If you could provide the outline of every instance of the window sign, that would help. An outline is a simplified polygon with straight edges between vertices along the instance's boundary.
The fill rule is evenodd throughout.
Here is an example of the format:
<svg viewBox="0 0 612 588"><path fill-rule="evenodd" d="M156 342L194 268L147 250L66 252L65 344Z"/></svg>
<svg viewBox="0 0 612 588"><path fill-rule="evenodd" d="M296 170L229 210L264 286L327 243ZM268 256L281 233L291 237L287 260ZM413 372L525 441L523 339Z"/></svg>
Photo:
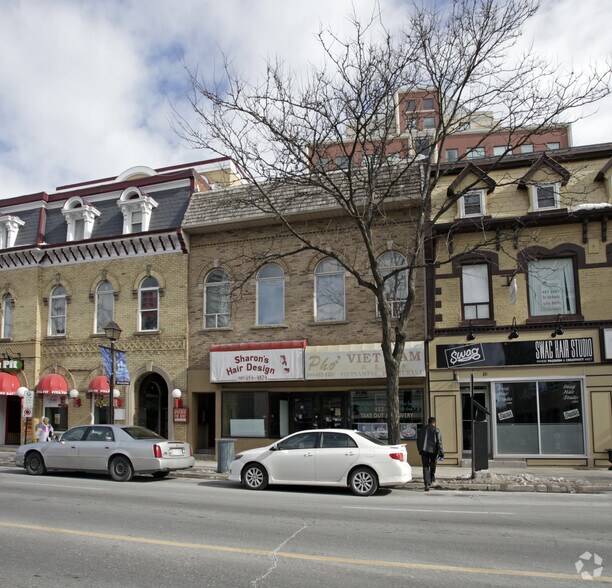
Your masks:
<svg viewBox="0 0 612 588"><path fill-rule="evenodd" d="M555 381L521 382L499 382L495 384L495 401L497 444L497 453L509 455L584 455L584 440L582 390L581 382L577 380Z"/></svg>

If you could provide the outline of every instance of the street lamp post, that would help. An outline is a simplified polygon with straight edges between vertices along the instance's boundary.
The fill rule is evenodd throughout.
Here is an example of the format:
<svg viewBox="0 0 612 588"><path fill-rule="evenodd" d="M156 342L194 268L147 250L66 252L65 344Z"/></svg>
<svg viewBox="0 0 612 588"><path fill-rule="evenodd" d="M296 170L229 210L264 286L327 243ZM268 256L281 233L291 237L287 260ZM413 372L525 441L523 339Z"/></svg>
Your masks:
<svg viewBox="0 0 612 588"><path fill-rule="evenodd" d="M114 399L116 376L116 368L115 343L120 337L122 330L114 321L108 323L104 329L106 337L110 340L111 360L111 367L109 393L109 399L108 420L109 424L114 424Z"/></svg>

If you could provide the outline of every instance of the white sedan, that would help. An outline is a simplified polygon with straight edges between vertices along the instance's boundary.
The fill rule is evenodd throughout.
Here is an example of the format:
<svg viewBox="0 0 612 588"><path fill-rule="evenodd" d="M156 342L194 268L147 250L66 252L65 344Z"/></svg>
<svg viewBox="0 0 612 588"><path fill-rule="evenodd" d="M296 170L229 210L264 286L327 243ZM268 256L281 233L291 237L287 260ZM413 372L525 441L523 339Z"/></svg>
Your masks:
<svg viewBox="0 0 612 588"><path fill-rule="evenodd" d="M342 429L317 429L294 433L266 447L244 451L237 455L230 466L229 480L239 482L253 490L262 490L269 484L331 486L349 487L354 494L361 496L373 495L379 487L389 487L402 485L411 480L411 468L407 461L405 445L389 445L358 431Z"/></svg>
<svg viewBox="0 0 612 588"><path fill-rule="evenodd" d="M20 446L15 455L15 464L19 467L24 467L30 475L41 475L50 470L64 470L108 473L115 481L130 481L135 474L151 474L156 478L163 478L172 471L191 468L195 462L190 445L180 441L169 441L146 428L137 426L98 425L86 425L73 428L64 433L59 440L40 443L34 443Z"/></svg>

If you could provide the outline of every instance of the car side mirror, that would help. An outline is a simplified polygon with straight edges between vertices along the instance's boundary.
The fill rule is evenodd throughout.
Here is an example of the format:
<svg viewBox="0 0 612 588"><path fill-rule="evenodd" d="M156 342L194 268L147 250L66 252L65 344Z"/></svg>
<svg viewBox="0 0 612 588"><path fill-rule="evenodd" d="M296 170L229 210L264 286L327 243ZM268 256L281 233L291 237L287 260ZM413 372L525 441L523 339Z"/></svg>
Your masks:
<svg viewBox="0 0 612 588"><path fill-rule="evenodd" d="M278 444L277 444L270 446L270 451L277 451L279 447L278 448Z"/></svg>

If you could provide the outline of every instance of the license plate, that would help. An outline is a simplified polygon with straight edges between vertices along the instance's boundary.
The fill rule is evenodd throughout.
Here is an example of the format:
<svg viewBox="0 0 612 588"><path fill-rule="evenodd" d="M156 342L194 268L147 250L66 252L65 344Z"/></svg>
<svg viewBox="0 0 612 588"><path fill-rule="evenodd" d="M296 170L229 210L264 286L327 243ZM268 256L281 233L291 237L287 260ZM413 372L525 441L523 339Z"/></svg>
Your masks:
<svg viewBox="0 0 612 588"><path fill-rule="evenodd" d="M174 456L180 456L184 455L184 449L182 448L174 448L169 450L169 455Z"/></svg>

